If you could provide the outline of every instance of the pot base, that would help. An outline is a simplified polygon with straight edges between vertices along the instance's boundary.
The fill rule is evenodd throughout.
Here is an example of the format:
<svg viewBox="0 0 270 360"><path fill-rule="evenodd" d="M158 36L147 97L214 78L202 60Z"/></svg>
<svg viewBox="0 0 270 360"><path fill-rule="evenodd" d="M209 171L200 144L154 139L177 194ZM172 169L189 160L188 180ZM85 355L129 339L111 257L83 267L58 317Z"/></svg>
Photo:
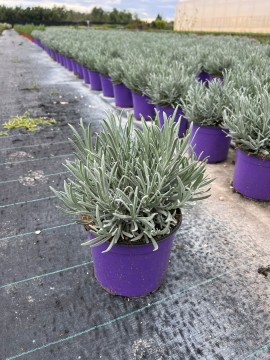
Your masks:
<svg viewBox="0 0 270 360"><path fill-rule="evenodd" d="M144 297L157 290L162 284L166 276L172 246L175 234L180 227L182 218L179 212L179 222L173 229L171 233L157 240L158 248L155 252L152 242L145 244L128 244L130 245L118 244L114 245L108 252L105 252L109 245L109 241L100 245L91 248L95 276L100 285L110 294L128 297ZM89 240L93 239L95 236L89 232Z"/></svg>
<svg viewBox="0 0 270 360"><path fill-rule="evenodd" d="M254 155L250 155L242 150L238 148L236 151L236 162L234 172L233 186L235 191L247 198L259 201L270 201L270 159L264 160Z"/></svg>
<svg viewBox="0 0 270 360"><path fill-rule="evenodd" d="M94 270L94 276L100 287L104 290L109 294L116 297L133 298L131 299L143 298L146 296L150 295L154 293L160 289L163 286L165 279L164 277L163 281L155 289L148 293L144 295L132 296L125 295L123 294L115 293L113 290L102 285L98 279Z"/></svg>

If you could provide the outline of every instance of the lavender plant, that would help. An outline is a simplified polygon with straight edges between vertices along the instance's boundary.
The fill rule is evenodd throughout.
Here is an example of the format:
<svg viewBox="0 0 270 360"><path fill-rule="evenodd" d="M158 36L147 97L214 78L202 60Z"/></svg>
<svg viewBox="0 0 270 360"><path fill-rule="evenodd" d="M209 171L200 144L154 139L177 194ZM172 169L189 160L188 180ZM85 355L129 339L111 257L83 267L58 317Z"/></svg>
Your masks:
<svg viewBox="0 0 270 360"><path fill-rule="evenodd" d="M229 50L229 48L226 48L226 53L224 50L220 49L217 50L212 52L203 53L201 61L201 71L205 71L209 73L218 77L222 77L223 75L224 70L226 70L230 69L233 65L233 57L232 55L227 53Z"/></svg>
<svg viewBox="0 0 270 360"><path fill-rule="evenodd" d="M124 72L123 65L123 60L120 58L115 58L111 60L110 64L109 75L113 83L118 84L123 83Z"/></svg>
<svg viewBox="0 0 270 360"><path fill-rule="evenodd" d="M137 93L144 93L148 85L149 76L154 70L157 65L150 59L148 61L143 57L129 57L123 64L123 82L128 88Z"/></svg>
<svg viewBox="0 0 270 360"><path fill-rule="evenodd" d="M157 71L150 73L147 85L144 91L147 96L149 96L153 103L164 107L169 106L176 107L181 101L181 100L185 98L191 83L195 81L195 77L194 76L188 67L183 65L176 62L169 67L165 64L161 64L157 69Z"/></svg>
<svg viewBox="0 0 270 360"><path fill-rule="evenodd" d="M264 158L270 158L270 98L269 93L265 88L262 92L260 88L256 95L245 94L235 91L233 98L232 108L224 110L224 124L230 131L230 135L235 142L236 146L248 153Z"/></svg>
<svg viewBox="0 0 270 360"><path fill-rule="evenodd" d="M64 206L61 210L78 217L76 221L81 224L90 224L91 231L96 236L82 245L96 246L108 242L107 252L117 243L125 242L129 244L152 242L155 251L158 247L158 238L170 233L177 223L177 213L179 209L193 206L198 201L209 197L209 185L212 180L205 175L205 161L198 162L192 148L189 144L190 130L185 138L178 140L178 125L174 124L174 119L167 119L162 130L160 130L158 114L150 128L142 119L142 130L134 129L131 116L124 127L119 126L122 120L112 113L103 123L102 131L97 135L96 142L92 140L93 135L90 124L86 129L81 121L79 133L71 126L75 139L70 140L75 152L76 161L67 161L65 166L73 177L64 183L64 191L57 191L52 189Z"/></svg>
<svg viewBox="0 0 270 360"><path fill-rule="evenodd" d="M215 80L210 83L208 88L202 84L198 82L194 83L189 89L185 100L181 104L184 111L185 115L188 120L200 125L205 126L214 126L218 127L223 125L223 112L225 108L230 106L231 99L233 91L232 83L227 81L224 82L224 84L219 80Z"/></svg>

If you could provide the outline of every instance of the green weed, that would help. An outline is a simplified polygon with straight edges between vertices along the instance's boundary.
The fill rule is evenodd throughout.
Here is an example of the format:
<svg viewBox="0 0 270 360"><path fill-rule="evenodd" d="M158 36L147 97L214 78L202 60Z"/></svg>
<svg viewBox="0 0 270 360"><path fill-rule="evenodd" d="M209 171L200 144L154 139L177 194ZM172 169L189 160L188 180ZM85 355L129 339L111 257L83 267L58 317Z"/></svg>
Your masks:
<svg viewBox="0 0 270 360"><path fill-rule="evenodd" d="M35 118L31 117L29 112L25 112L24 114L20 116L18 115L11 117L11 119L3 124L3 128L7 130L9 130L8 131L4 131L1 133L7 133L3 135L8 135L8 132L13 129L25 128L26 129L30 132L35 132L38 128L40 126L47 125L52 126L50 125L54 125L57 123L55 119L50 119L47 117L37 117Z"/></svg>

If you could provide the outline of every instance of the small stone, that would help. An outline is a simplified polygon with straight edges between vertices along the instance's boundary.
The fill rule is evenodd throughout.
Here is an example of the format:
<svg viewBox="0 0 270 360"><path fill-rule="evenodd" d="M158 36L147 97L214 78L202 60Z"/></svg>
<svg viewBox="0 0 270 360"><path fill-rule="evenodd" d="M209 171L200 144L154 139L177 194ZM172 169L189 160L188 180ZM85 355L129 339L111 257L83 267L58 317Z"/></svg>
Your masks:
<svg viewBox="0 0 270 360"><path fill-rule="evenodd" d="M39 235L41 232L41 230L37 230L36 229L35 234Z"/></svg>
<svg viewBox="0 0 270 360"><path fill-rule="evenodd" d="M224 201L224 197L220 196L222 197L219 197L220 202L221 201Z"/></svg>

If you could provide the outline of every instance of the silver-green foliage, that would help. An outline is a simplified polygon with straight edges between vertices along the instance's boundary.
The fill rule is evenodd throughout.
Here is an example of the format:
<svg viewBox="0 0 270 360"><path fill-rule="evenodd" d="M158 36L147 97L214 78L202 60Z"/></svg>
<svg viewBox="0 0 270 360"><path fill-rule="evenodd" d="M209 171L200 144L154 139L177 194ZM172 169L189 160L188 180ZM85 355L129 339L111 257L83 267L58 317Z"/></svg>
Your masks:
<svg viewBox="0 0 270 360"><path fill-rule="evenodd" d="M270 158L270 97L267 90L260 91L255 95L245 94L235 91L233 98L234 99L232 109L226 109L224 112L224 124L230 131L230 135L233 139L238 147L247 152L264 158Z"/></svg>
<svg viewBox="0 0 270 360"><path fill-rule="evenodd" d="M150 73L147 85L145 89L145 94L149 96L153 103L162 106L176 106L186 95L188 90L191 83L195 81L195 76L192 76L192 73L187 66L175 62L169 67L165 64L161 64L157 69L157 71Z"/></svg>
<svg viewBox="0 0 270 360"><path fill-rule="evenodd" d="M225 48L227 49L215 49L215 51L207 52L206 52L202 54L201 65L201 70L217 76L222 76L225 69L226 70L227 70L231 68L233 64L233 56L229 53L229 48Z"/></svg>
<svg viewBox="0 0 270 360"><path fill-rule="evenodd" d="M178 126L174 122L174 118L166 120L163 129L160 128L158 114L150 128L142 119L142 130L134 129L132 117L129 117L128 121L124 127L119 126L122 120L112 113L103 123L102 131L97 135L95 144L93 144L91 126L85 129L81 121L81 134L71 127L75 137L71 142L74 148L77 159L73 161L67 161L65 166L72 175L72 179L64 183L64 191L53 190L64 205L63 210L67 213L79 216L89 216L91 220L91 232L95 235L95 239L85 242L93 247L108 241L108 251L114 245L122 240L132 243L136 242L153 243L155 249L158 248L157 241L159 237L170 233L177 223L176 216L177 209L193 206L197 200L208 198L209 185L211 181L205 174L205 162L197 160L189 143L190 131L186 137L178 140ZM78 219L78 223L88 223Z"/></svg>
<svg viewBox="0 0 270 360"><path fill-rule="evenodd" d="M233 88L231 83L225 81L224 85L220 80L215 80L210 82L208 87L198 82L194 83L190 88L188 92L185 100L181 104L184 111L185 115L188 120L200 125L205 126L222 126L223 120L223 113L224 109L230 105Z"/></svg>
<svg viewBox="0 0 270 360"><path fill-rule="evenodd" d="M147 86L148 86L148 82L150 74L157 66L151 59L147 61L142 57L131 57L124 62L123 63L123 82L128 88L137 93L144 93Z"/></svg>
<svg viewBox="0 0 270 360"><path fill-rule="evenodd" d="M122 83L123 81L124 72L123 67L123 60L120 58L115 58L111 60L110 64L109 75L113 83L118 84Z"/></svg>

